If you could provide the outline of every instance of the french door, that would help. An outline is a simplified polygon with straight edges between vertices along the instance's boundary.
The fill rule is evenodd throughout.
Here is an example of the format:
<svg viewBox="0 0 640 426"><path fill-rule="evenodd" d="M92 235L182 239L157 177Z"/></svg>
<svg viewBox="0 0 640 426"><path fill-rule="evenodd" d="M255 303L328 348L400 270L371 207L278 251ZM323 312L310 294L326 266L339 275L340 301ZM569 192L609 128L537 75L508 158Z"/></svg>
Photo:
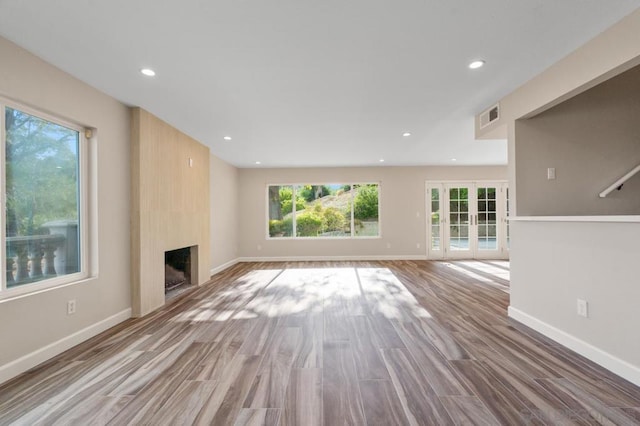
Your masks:
<svg viewBox="0 0 640 426"><path fill-rule="evenodd" d="M427 239L428 257L434 259L475 258L486 259L508 257L508 190L506 182L427 182L427 215L429 223Z"/></svg>

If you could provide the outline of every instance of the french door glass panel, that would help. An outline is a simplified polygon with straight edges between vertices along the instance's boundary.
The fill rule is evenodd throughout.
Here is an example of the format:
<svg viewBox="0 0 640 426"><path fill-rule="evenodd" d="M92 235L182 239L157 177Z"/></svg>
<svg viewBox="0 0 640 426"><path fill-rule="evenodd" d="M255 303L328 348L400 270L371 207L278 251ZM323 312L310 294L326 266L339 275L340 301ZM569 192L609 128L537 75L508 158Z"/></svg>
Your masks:
<svg viewBox="0 0 640 426"><path fill-rule="evenodd" d="M438 252L442 251L441 242L441 209L440 194L441 190L438 188L430 188L431 203L430 220L430 250Z"/></svg>
<svg viewBox="0 0 640 426"><path fill-rule="evenodd" d="M451 251L470 251L470 242L469 238L470 234L469 201L469 188L465 187L450 187L448 191L449 195L449 222L448 226L449 234L449 239L448 244Z"/></svg>
<svg viewBox="0 0 640 426"><path fill-rule="evenodd" d="M505 183L504 191L506 199L505 202L505 210L506 208L504 223L505 221L506 235L506 249L509 250L510 246L510 231L509 222L508 220L510 211L509 200L509 188L507 188Z"/></svg>
<svg viewBox="0 0 640 426"><path fill-rule="evenodd" d="M496 200L497 188L494 186L485 186L476 188L477 210L477 232L476 241L478 250L498 250L497 231L497 205Z"/></svg>

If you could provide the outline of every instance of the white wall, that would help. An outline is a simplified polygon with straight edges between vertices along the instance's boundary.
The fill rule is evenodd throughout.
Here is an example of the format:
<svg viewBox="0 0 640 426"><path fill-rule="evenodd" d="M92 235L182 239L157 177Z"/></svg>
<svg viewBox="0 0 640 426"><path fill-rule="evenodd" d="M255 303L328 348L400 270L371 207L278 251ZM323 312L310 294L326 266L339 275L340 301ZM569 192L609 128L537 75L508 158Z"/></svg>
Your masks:
<svg viewBox="0 0 640 426"><path fill-rule="evenodd" d="M640 223L564 222L512 222L511 227L511 303L510 314L526 324L544 333L632 381L640 386L640 311L637 306L640 299L640 248ZM589 318L585 318L577 315L577 298L588 301Z"/></svg>
<svg viewBox="0 0 640 426"><path fill-rule="evenodd" d="M462 167L388 167L342 168L276 169L241 169L239 191L239 252L241 257L255 258L426 258L425 180L505 180L507 176L507 166L481 167ZM266 188L268 184L307 183L311 184L334 183L356 183L361 182L381 182L380 207L381 238L375 239L268 240L266 236L267 217L266 208Z"/></svg>
<svg viewBox="0 0 640 426"><path fill-rule="evenodd" d="M79 124L97 129L97 163L92 171L97 177L96 187L90 189L97 204L97 232L92 235L92 250L97 259L97 268L91 278L83 282L12 300L0 301L0 382L26 369L130 316L131 297L130 291L129 212L130 177L129 162L129 112L124 105L55 68L5 39L0 37L0 95ZM70 316L66 315L66 303L71 299L77 300L77 314Z"/></svg>
<svg viewBox="0 0 640 426"><path fill-rule="evenodd" d="M238 205L238 186L239 174L238 169L211 154L210 159L210 189L211 215L210 222L211 238L210 251L211 255L210 266L212 274L222 269L238 258L238 217L240 213Z"/></svg>

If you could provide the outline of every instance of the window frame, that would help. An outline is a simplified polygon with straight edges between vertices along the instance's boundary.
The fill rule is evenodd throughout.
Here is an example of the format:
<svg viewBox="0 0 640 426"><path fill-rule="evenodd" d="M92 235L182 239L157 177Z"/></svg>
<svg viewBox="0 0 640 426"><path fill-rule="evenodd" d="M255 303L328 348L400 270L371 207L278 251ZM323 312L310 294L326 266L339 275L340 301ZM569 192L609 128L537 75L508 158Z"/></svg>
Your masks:
<svg viewBox="0 0 640 426"><path fill-rule="evenodd" d="M74 284L85 280L90 277L91 254L89 233L90 227L90 200L89 187L91 186L89 169L90 153L90 138L87 138L87 132L93 131L86 127L54 115L4 97L0 96L0 243L0 274L0 302ZM79 264L79 272L48 278L43 280L7 288L6 270L6 133L5 112L7 107L11 108L49 122L78 132L78 214Z"/></svg>
<svg viewBox="0 0 640 426"><path fill-rule="evenodd" d="M267 183L265 186L265 224L266 224L265 235L265 240L280 240L284 241L299 240L357 240L378 239L382 239L382 214L381 210L382 200L382 181L363 181L351 182L331 182L319 183L315 182L295 183ZM351 196L351 232L349 236L297 236L295 199L296 195L296 188L305 185L319 186L342 185L349 185L353 188L359 185L377 185L378 189L378 236L359 236L355 235L354 207L355 200L355 196ZM274 186L281 187L288 186L292 186L292 219L293 235L288 237L271 237L269 231L269 188Z"/></svg>

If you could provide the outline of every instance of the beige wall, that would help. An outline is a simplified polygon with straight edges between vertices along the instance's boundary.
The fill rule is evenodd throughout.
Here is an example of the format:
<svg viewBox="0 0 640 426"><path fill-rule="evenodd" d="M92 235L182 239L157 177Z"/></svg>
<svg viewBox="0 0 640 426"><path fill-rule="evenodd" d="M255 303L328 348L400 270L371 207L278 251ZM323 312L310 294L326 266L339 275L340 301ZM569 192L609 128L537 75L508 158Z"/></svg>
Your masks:
<svg viewBox="0 0 640 426"><path fill-rule="evenodd" d="M343 168L275 169L241 169L239 191L239 252L241 257L256 258L324 258L331 257L364 258L390 257L407 258L422 258L426 257L425 180L506 180L507 166L490 167L389 167ZM266 240L266 185L271 184L303 183L355 183L360 182L380 182L381 230L382 236L378 239Z"/></svg>
<svg viewBox="0 0 640 426"><path fill-rule="evenodd" d="M239 209L238 205L239 183L239 170L213 155L210 155L210 173L211 211L210 224L211 234L210 253L210 271L214 273L238 258L238 223Z"/></svg>
<svg viewBox="0 0 640 426"><path fill-rule="evenodd" d="M210 156L208 148L149 113L139 108L132 108L132 180L132 227L131 231L132 269L131 283L133 316L142 316L165 304L164 285L164 255L166 251L188 247L197 246L197 277L192 276L192 282L201 284L209 280L210 240L210 197L209 178Z"/></svg>
<svg viewBox="0 0 640 426"><path fill-rule="evenodd" d="M519 196L518 215L613 215L640 214L640 173L626 183L621 191L614 191L605 198L599 198L598 194L607 187L640 163L640 65L591 89L533 118L518 120L515 126L517 191ZM547 170L550 166L556 169L556 180L547 180Z"/></svg>
<svg viewBox="0 0 640 426"><path fill-rule="evenodd" d="M638 324L636 301L638 297L637 259L638 219L630 217L627 223L569 221L564 215L638 214L638 176L628 183L623 190L604 200L597 200L597 194L627 170L638 164L638 128L633 119L638 117L637 82L628 82L628 88L614 80L598 85L640 64L640 45L636 42L640 29L640 10L638 10L500 101L501 121L475 133L479 137L496 137L499 133L508 137L510 200L517 216L532 215L561 215L551 219L511 223L511 316L622 376L640 385L640 362L638 355L637 331L632 324ZM591 308L589 318L577 317L576 306L578 298L587 300ZM557 180L546 181L547 167L557 167ZM609 90L619 93L615 97ZM531 120L515 120L536 117Z"/></svg>
<svg viewBox="0 0 640 426"><path fill-rule="evenodd" d="M92 223L91 248L95 261L93 276L86 281L13 300L0 301L0 382L23 369L31 366L32 361L40 361L75 341L69 337L77 333L85 337L100 330L102 326L128 317L130 308L129 197L129 110L122 104L77 80L4 39L0 38L0 94L27 105L84 126L96 128L95 161L91 173L96 180L90 189L96 210ZM69 299L77 300L77 313L69 317L66 313L66 304ZM63 341L53 347L46 346Z"/></svg>

